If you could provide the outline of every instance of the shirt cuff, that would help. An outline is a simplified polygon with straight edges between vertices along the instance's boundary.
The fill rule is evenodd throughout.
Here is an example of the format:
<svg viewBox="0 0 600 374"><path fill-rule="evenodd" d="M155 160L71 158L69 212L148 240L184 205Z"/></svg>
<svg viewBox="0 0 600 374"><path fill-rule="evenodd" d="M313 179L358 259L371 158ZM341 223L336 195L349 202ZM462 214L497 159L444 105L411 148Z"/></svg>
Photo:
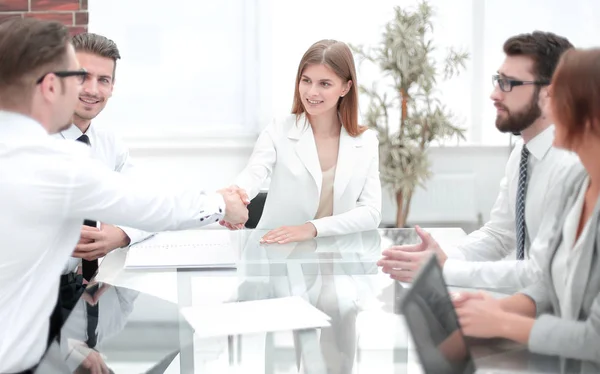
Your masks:
<svg viewBox="0 0 600 374"><path fill-rule="evenodd" d="M448 258L444 264L443 271L443 275L446 282L449 286L464 286L468 285L469 276L468 271L466 271L465 261L454 259Z"/></svg>
<svg viewBox="0 0 600 374"><path fill-rule="evenodd" d="M116 226L119 228L127 235L130 241L129 246L133 245L150 237L154 235L155 234L129 227L123 226Z"/></svg>
<svg viewBox="0 0 600 374"><path fill-rule="evenodd" d="M322 237L326 233L326 229L322 223L323 223L323 221L318 219L314 219L316 220L311 220L306 222L306 223L310 223L314 226L316 230L316 234L315 237Z"/></svg>
<svg viewBox="0 0 600 374"><path fill-rule="evenodd" d="M460 248L456 246L448 246L450 247L442 248L449 259L453 259L462 261L466 261L467 260L465 255L461 249L460 251Z"/></svg>
<svg viewBox="0 0 600 374"><path fill-rule="evenodd" d="M198 213L199 219L201 221L201 225L206 225L218 222L224 218L226 209L226 205L224 199L222 195L217 193L207 195L206 202L203 210Z"/></svg>

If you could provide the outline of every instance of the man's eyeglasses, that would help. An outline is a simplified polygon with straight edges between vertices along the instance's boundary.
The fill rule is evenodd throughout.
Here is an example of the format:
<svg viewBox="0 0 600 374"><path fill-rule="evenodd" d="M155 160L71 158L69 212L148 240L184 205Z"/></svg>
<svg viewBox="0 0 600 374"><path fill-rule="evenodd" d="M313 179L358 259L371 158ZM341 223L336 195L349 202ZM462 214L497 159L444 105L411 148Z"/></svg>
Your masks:
<svg viewBox="0 0 600 374"><path fill-rule="evenodd" d="M492 75L492 82L494 87L498 86L502 92L511 92L513 87L517 86L528 85L547 85L551 83L545 80L543 81L524 81L507 78L503 77L499 75Z"/></svg>
<svg viewBox="0 0 600 374"><path fill-rule="evenodd" d="M86 70L82 69L81 70L69 71L59 71L49 72L40 77L37 81L36 84L40 84L48 74L53 74L57 76L57 77L64 78L73 76L78 78L78 80L79 84L83 84L87 75L88 74Z"/></svg>

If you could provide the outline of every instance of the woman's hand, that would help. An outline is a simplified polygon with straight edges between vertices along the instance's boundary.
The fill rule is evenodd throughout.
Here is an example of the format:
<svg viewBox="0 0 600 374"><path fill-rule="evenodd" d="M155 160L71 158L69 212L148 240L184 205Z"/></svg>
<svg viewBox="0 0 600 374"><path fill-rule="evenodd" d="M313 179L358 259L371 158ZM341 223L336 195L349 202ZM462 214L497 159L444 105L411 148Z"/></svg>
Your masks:
<svg viewBox="0 0 600 374"><path fill-rule="evenodd" d="M506 318L509 314L503 311L499 300L494 298L488 294L483 292L477 293L470 293L457 297L453 295L453 300L455 307L463 333L468 336L483 338L487 338L500 337L502 333L501 328Z"/></svg>
<svg viewBox="0 0 600 374"><path fill-rule="evenodd" d="M283 226L270 231L262 237L260 243L265 243L270 244L275 243L280 244L284 244L292 242L299 242L311 239L315 237L317 233L315 226L311 223L304 223L306 224L295 226Z"/></svg>
<svg viewBox="0 0 600 374"><path fill-rule="evenodd" d="M455 308L461 307L465 303L470 300L484 300L486 293L480 291L480 292L450 292L451 299Z"/></svg>

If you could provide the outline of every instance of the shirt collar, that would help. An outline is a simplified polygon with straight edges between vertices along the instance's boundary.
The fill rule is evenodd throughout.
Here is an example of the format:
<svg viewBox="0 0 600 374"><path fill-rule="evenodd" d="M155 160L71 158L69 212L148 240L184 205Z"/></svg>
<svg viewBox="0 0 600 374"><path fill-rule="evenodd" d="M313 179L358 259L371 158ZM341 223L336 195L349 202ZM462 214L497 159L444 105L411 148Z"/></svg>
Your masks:
<svg viewBox="0 0 600 374"><path fill-rule="evenodd" d="M2 134L2 138L11 136L20 137L35 137L40 138L49 136L47 132L39 122L28 116L19 113L0 110L0 133Z"/></svg>
<svg viewBox="0 0 600 374"><path fill-rule="evenodd" d="M83 134L78 127L72 124L68 129L62 131L61 134L65 139L70 140L75 140L82 136Z"/></svg>
<svg viewBox="0 0 600 374"><path fill-rule="evenodd" d="M550 125L550 126L530 140L526 145L531 154L538 160L542 160L548 152L552 146L554 138L554 125Z"/></svg>

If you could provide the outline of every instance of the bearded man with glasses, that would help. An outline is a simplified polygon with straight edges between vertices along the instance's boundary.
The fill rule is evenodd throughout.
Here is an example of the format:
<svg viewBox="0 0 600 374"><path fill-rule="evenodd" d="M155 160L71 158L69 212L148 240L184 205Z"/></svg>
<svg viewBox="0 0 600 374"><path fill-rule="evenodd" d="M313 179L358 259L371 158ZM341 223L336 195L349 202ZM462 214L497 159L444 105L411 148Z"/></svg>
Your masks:
<svg viewBox="0 0 600 374"><path fill-rule="evenodd" d="M459 258L449 258L436 241L427 233L417 227L422 243L414 245L395 246L384 251L379 264L392 278L409 283L432 253L436 255L443 269L446 282L453 286L485 288L508 293L521 289L535 282L540 276L549 235L541 235L544 231L553 230L555 214L561 190L565 183L563 175L579 160L574 154L553 147L554 129L550 115L542 110L549 97L548 90L552 76L562 54L573 46L566 38L547 32L536 32L510 37L504 44L505 59L492 80L494 88L490 96L497 110L496 126L500 132L520 135L522 139L516 144L509 157L500 186L500 192L490 214L490 220L481 228L471 233L458 248Z"/></svg>

